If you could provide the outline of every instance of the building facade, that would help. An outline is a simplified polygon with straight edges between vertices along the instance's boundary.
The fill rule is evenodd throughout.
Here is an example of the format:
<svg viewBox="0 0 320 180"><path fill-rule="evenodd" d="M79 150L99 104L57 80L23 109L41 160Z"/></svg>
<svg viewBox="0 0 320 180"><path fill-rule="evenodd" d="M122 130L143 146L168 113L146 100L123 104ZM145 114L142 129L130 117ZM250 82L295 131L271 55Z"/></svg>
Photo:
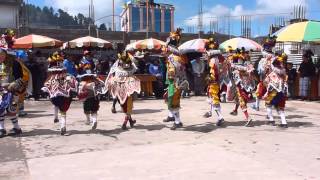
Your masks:
<svg viewBox="0 0 320 180"><path fill-rule="evenodd" d="M147 1L145 0L136 1L128 1L125 5L123 10L121 14L121 30L128 32L147 32L145 31L154 32L169 32L173 31L174 27L174 10L175 10L173 5L166 4L156 3L152 0ZM149 7L147 9L147 3ZM149 23L147 23L147 18L148 20ZM148 13L148 18L146 17Z"/></svg>
<svg viewBox="0 0 320 180"><path fill-rule="evenodd" d="M19 25L19 11L21 3L21 0L0 0L0 28L17 28Z"/></svg>

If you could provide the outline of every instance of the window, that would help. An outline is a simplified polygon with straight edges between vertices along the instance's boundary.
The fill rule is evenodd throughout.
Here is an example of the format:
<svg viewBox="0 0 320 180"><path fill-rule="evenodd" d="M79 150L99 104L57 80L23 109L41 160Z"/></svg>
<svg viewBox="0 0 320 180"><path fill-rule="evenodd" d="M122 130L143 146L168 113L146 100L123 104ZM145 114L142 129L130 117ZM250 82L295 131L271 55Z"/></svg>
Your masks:
<svg viewBox="0 0 320 180"><path fill-rule="evenodd" d="M164 15L165 16L164 18L165 24L164 22L165 26L164 28L165 32L171 32L171 11L170 9L166 9Z"/></svg>
<svg viewBox="0 0 320 180"><path fill-rule="evenodd" d="M155 12L154 18L155 16L154 22L155 20L154 24L155 22L155 32L161 32L161 9L154 9L154 14Z"/></svg>
<svg viewBox="0 0 320 180"><path fill-rule="evenodd" d="M131 21L132 25L132 31L139 31L140 29L140 9L137 7L132 7L132 17Z"/></svg>

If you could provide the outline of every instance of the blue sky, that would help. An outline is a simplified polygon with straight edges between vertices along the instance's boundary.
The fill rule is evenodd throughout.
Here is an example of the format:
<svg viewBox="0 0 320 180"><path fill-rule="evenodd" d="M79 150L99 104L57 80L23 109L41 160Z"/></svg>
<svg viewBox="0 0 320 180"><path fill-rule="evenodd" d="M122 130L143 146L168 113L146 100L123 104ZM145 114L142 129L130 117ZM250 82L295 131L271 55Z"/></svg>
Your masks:
<svg viewBox="0 0 320 180"><path fill-rule="evenodd" d="M240 35L240 22L239 17L242 15L251 15L252 23L252 36L258 36L267 34L269 29L269 25L275 21L275 17L282 17L289 20L292 16L290 14L293 10L293 5L304 5L307 9L307 18L315 20L320 20L320 0L203 0L204 22L204 29L208 31L212 21L219 24L218 31L228 33L228 30L231 34ZM176 6L175 21L175 25L184 28L185 32L190 31L197 31L197 17L199 0L155 0L155 2L172 4ZM88 4L89 0L83 0L79 1L71 0L28 0L29 2L40 6L52 6L57 9L60 8L65 10L72 14L79 12L84 14L88 14ZM111 14L111 8L112 0L94 0L96 13L96 18ZM116 13L120 14L124 0L116 0ZM112 18L102 20L100 23L104 22L108 24ZM229 19L230 19L230 29L229 31L228 24ZM231 16L231 18L225 18L227 16ZM82 2L80 3L74 3L76 2Z"/></svg>

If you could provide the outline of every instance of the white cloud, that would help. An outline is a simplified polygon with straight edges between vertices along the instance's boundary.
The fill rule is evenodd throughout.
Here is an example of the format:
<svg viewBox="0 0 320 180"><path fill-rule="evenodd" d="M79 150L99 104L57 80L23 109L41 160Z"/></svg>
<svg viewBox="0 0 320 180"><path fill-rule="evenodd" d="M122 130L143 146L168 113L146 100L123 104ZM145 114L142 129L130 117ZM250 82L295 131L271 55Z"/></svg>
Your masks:
<svg viewBox="0 0 320 180"><path fill-rule="evenodd" d="M72 0L45 0L45 5L50 6L51 6L57 9L61 9L68 12L69 14L76 15L79 13L81 13L88 17L89 13L89 0L80 0L76 1ZM106 16L112 14L112 0L93 0L95 9L95 19ZM123 4L123 0L115 0L116 14L117 15L119 15ZM105 18L98 22L96 23L106 23L111 22L111 17L109 18Z"/></svg>
<svg viewBox="0 0 320 180"><path fill-rule="evenodd" d="M240 4L236 5L233 7L229 7L219 4L216 5L211 8L206 12L203 15L203 24L205 25L209 25L210 21L214 21L217 19L214 17L233 16L237 16L254 14L258 14L287 13L293 11L293 6L298 5L303 5L307 7L308 7L308 1L311 1L309 0L277 0L279 1L271 0L256 0L256 4L255 9L246 9ZM188 26L193 26L198 24L198 15L194 15L186 19L184 23Z"/></svg>

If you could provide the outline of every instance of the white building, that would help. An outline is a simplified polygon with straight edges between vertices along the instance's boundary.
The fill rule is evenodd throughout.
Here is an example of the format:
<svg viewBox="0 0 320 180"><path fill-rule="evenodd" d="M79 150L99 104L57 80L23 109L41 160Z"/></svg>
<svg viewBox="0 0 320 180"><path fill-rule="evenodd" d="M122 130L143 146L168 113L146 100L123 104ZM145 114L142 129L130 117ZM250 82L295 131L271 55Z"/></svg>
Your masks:
<svg viewBox="0 0 320 180"><path fill-rule="evenodd" d="M19 23L19 9L21 2L21 0L0 0L0 28L17 28Z"/></svg>

